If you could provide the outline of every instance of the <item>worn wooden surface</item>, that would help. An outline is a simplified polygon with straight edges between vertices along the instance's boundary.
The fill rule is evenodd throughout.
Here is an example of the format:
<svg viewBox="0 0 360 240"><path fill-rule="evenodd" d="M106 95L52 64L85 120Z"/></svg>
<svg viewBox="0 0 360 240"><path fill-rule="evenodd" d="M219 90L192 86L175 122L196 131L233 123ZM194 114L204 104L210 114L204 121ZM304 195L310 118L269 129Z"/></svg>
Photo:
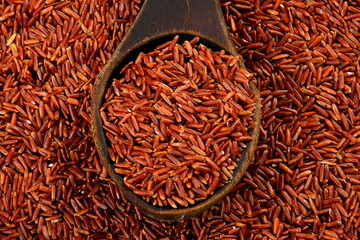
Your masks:
<svg viewBox="0 0 360 240"><path fill-rule="evenodd" d="M122 176L115 173L113 164L109 156L106 143L106 138L102 127L103 125L100 115L100 109L104 101L105 92L112 81L114 72L118 71L120 66L125 65L132 55L137 55L139 49L151 43L162 44L161 39L168 37L172 38L176 34L182 37L190 39L195 36L199 36L204 44L210 47L218 46L218 49L225 49L228 53L236 54L236 50L227 30L219 4L217 0L146 0L140 12L129 31L95 81L92 98L92 130L94 135L94 139L100 159L102 163L108 171L111 178L127 199L142 210L147 215L158 220L177 221L187 219L197 215L209 208L228 194L231 190L240 180L254 156L260 127L260 100L258 92L255 85L251 85L253 90L257 96L256 108L254 120L257 124L251 134L255 140L250 142L240 158L238 166L234 171L233 179L222 188L217 190L213 195L204 201L191 206L187 208L179 208L177 209L154 206L144 201L125 186Z"/></svg>

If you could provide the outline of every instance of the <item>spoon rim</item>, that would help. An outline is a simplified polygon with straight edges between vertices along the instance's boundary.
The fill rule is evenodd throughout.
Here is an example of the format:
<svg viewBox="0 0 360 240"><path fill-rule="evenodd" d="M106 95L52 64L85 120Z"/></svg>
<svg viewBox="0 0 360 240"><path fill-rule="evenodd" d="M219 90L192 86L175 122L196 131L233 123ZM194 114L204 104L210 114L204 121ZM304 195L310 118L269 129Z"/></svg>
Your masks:
<svg viewBox="0 0 360 240"><path fill-rule="evenodd" d="M141 44L134 45L134 49L129 50L119 58L119 53L115 52L99 74L95 81L91 102L91 122L93 137L101 163L105 167L113 182L130 202L143 211L146 215L158 220L173 221L181 221L195 216L203 212L211 207L218 202L232 191L234 187L238 184L253 159L258 140L260 129L261 108L259 91L253 82L249 82L252 93L254 93L255 107L253 114L253 122L257 124L249 131L249 135L253 137L241 154L237 159L238 166L233 171L232 178L224 186L217 188L213 194L208 196L205 200L196 203L187 207L178 206L180 208L162 207L153 205L135 194L125 185L124 176L115 172L114 164L111 160L108 151L108 146L103 127L103 122L100 116L100 110L105 100L106 91L114 79L115 70L122 64L124 60L137 50L145 45L168 36L180 35L179 39L184 38L184 35L191 37L200 37L199 43L210 42L219 49L223 49L229 54L235 55L229 50L217 45L219 44L206 37L187 32L178 32L170 33L147 39ZM97 96L99 87L103 88L101 96ZM130 62L128 60L125 65ZM100 99L100 103L96 102ZM135 58L138 56L135 53Z"/></svg>

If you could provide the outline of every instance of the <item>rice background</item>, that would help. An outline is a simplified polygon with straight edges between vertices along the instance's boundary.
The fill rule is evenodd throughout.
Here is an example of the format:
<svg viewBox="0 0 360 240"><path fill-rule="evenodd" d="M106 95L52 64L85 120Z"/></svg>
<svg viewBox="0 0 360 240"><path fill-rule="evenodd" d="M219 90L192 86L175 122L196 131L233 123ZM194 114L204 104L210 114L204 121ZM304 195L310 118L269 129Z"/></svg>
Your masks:
<svg viewBox="0 0 360 240"><path fill-rule="evenodd" d="M236 189L222 201L198 217L177 223L160 222L146 217L125 199L112 183L97 156L90 129L90 98L94 80L131 25L141 6L141 1L108 1L2 0L0 7L0 239L358 239L360 228L360 177L359 173L360 95L360 7L358 1L320 1L244 0L220 1L228 27L248 69L254 73L258 87L261 91L263 114L261 136L255 160Z"/></svg>

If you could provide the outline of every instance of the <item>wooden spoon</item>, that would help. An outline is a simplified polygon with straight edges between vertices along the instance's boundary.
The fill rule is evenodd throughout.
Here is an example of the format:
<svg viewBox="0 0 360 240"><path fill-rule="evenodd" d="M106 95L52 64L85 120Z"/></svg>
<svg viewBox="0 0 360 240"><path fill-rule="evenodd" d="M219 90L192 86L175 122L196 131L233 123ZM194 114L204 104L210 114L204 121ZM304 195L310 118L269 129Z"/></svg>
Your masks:
<svg viewBox="0 0 360 240"><path fill-rule="evenodd" d="M168 207L160 207L152 205L136 195L124 184L123 176L115 173L113 162L110 160L106 138L103 129L103 124L100 114L100 109L104 102L104 97L107 89L111 84L116 73L131 60L135 60L139 53L153 50L155 47L177 35L188 40L196 36L200 37L201 41L205 46L210 47L214 50L219 50L223 49L233 55L237 54L234 44L227 30L227 26L224 20L218 0L146 0L143 5L141 10L130 29L107 63L99 74L95 82L93 91L91 111L92 115L92 128L95 144L101 161L107 170L111 178L127 199L141 210L148 216L159 220L174 221L184 220L196 216L215 204L228 194L238 183L253 159L258 139L260 126L260 99L258 91L254 84L251 84L251 88L256 97L256 109L254 112L254 121L257 125L249 134L254 138L247 145L239 159L238 166L233 173L233 178L224 186L216 190L214 194L210 196L205 200L185 208L180 208L176 209ZM243 66L242 62L239 63Z"/></svg>

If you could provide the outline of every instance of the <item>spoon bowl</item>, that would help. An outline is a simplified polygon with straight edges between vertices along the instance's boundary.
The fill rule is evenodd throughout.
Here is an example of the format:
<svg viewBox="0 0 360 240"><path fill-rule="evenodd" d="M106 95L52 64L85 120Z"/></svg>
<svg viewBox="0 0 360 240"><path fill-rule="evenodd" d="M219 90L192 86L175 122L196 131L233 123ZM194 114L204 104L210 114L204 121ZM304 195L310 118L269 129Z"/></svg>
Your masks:
<svg viewBox="0 0 360 240"><path fill-rule="evenodd" d="M222 187L217 190L205 200L185 208L160 207L152 205L133 193L125 184L123 176L116 173L114 166L109 156L107 142L103 128L103 123L99 113L104 102L106 91L116 74L128 63L136 58L140 52L147 52L152 50L163 42L172 39L175 35L179 35L181 40L190 40L195 37L200 37L200 42L214 50L224 49L229 54L237 54L235 47L227 30L219 4L216 0L146 0L140 12L129 31L124 38L98 76L94 84L91 109L92 127L95 143L101 162L108 172L111 178L127 199L148 216L159 220L172 221L184 220L198 215L215 204L228 194L238 183L253 159L259 135L260 125L260 96L255 84L250 84L251 89L255 96L256 107L253 116L253 120L256 124L249 134L254 139L247 144L237 162L238 166L234 170L232 179ZM239 65L243 67L242 61Z"/></svg>

